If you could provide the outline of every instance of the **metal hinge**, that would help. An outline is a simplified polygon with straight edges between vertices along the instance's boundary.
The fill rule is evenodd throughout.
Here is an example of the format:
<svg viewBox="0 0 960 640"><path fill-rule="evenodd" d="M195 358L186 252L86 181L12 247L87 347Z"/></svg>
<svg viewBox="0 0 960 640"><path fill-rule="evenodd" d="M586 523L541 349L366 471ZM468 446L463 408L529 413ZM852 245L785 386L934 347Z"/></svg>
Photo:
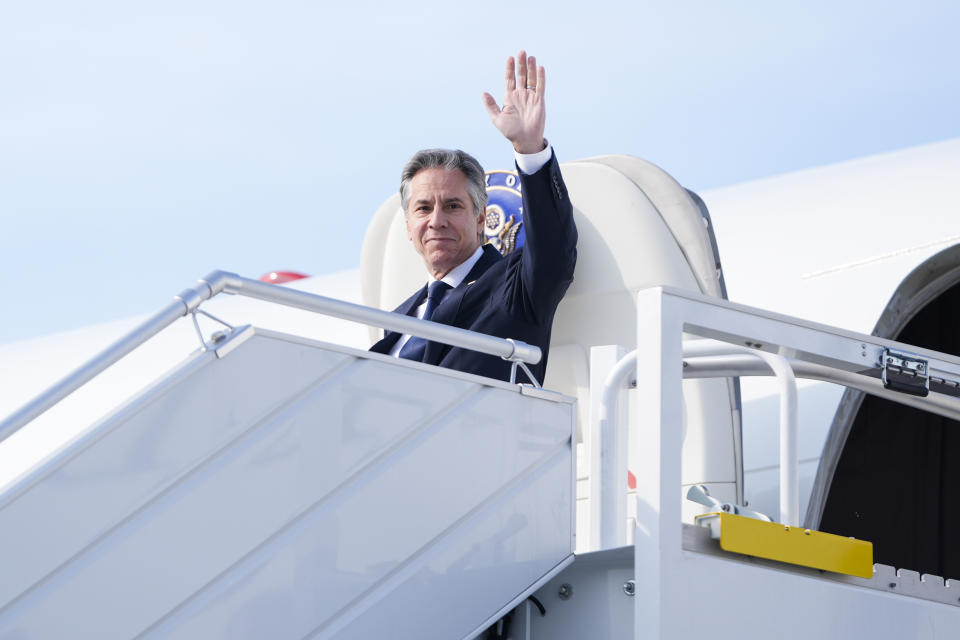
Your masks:
<svg viewBox="0 0 960 640"><path fill-rule="evenodd" d="M701 504L719 512L731 513L754 519L770 522L772 519L768 516L762 513L749 509L744 506L722 502L716 498L711 496L708 489L705 485L695 485L690 487L686 495L688 500Z"/></svg>
<svg viewBox="0 0 960 640"><path fill-rule="evenodd" d="M913 354L884 349L881 365L881 378L885 388L926 398L929 392L929 370L928 361Z"/></svg>

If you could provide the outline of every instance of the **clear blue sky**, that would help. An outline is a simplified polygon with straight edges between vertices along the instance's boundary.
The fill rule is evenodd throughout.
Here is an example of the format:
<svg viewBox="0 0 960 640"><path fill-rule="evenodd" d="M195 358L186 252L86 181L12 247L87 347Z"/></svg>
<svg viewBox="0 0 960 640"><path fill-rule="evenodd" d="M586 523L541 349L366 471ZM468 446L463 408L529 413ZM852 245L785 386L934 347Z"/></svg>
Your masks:
<svg viewBox="0 0 960 640"><path fill-rule="evenodd" d="M960 135L958 2L690 2L376 3L167 1L160 3L36 1L0 4L0 343L154 310L215 267L254 277L277 268L319 274L356 267L367 220L396 187L401 164L418 147L449 146L471 150L487 168L510 167L512 151L490 124L479 97L484 89L501 96L503 60L524 46L548 67L548 135L562 161L606 153L632 153L658 163L689 188L699 190Z"/></svg>

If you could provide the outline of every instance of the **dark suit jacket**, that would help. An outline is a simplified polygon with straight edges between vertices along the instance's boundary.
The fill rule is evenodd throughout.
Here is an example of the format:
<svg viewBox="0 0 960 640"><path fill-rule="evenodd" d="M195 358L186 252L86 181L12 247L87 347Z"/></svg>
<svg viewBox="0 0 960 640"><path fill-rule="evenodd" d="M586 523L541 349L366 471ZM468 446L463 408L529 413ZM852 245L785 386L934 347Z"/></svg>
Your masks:
<svg viewBox="0 0 960 640"><path fill-rule="evenodd" d="M434 311L430 320L499 337L517 339L541 348L544 358L530 369L542 384L545 371L553 318L557 307L572 280L576 259L577 232L573 221L572 208L555 155L535 174L528 176L519 171L526 238L523 247L504 257L490 245L483 246L483 254L461 284L448 292ZM428 341L423 362L508 381L512 364L500 358ZM396 308L395 312L413 316L427 295L425 286ZM402 334L390 331L370 349L375 352L387 354ZM526 381L521 369L516 381Z"/></svg>

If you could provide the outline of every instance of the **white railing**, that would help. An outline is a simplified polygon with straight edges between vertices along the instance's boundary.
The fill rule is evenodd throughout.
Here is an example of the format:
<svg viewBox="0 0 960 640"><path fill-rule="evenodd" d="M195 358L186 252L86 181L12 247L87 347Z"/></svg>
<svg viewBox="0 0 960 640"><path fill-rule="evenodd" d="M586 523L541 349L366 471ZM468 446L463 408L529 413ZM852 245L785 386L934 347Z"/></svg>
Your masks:
<svg viewBox="0 0 960 640"><path fill-rule="evenodd" d="M638 353L635 412L631 417L631 459L637 480L635 546L635 620L637 637L666 638L676 626L668 618L690 608L690 591L679 569L686 566L682 548L681 501L677 493L681 483L682 382L685 369L695 368L689 363L707 356L687 359L684 367L684 333L787 357L796 375L810 371L818 378L852 385L901 403L960 417L960 400L953 396L960 381L960 359L873 336L851 332L692 293L659 287L638 293L637 349ZM930 376L930 395L924 398L878 389L876 377L888 360L888 350L906 351L924 360L923 370ZM723 362L713 362L711 376L725 368L727 375L736 374L744 356L722 356ZM755 361L748 366L751 371L760 370ZM699 373L708 374L705 363Z"/></svg>
<svg viewBox="0 0 960 640"><path fill-rule="evenodd" d="M625 388L636 386L637 350L622 357L609 373L602 388L598 426L600 452L598 457L600 468L594 477L599 478L599 482L591 483L590 502L599 506L592 512L594 517L599 517L599 531L600 549L626 545L626 471L621 462L627 457L621 449L628 440L628 423L618 416L619 395ZM774 354L712 340L684 341L683 354L685 359L715 356L743 355L751 361L761 361L779 381L780 397L780 522L799 527L799 475L797 445L798 419L798 394L795 375L787 359ZM725 377L733 375L764 375L764 372L742 367L743 362L729 363L722 359L714 363L725 368L709 376L702 364L697 370L698 376L688 376L684 367L684 378Z"/></svg>
<svg viewBox="0 0 960 640"><path fill-rule="evenodd" d="M197 312L201 303L221 293L235 294L267 301L421 337L434 341L499 357L521 366L538 363L542 356L540 348L517 340L499 338L437 323L246 278L225 271L213 271L191 288L183 291L161 310L9 416L0 423L0 443L4 440L180 318Z"/></svg>
<svg viewBox="0 0 960 640"><path fill-rule="evenodd" d="M598 448L591 459L591 463L590 506L594 549L622 546L627 542L625 447L631 446L645 462L638 471L638 496L647 503L638 509L638 526L650 528L652 522L643 523L642 514L659 514L658 527L668 512L679 527L680 447L677 435L680 431L680 380L698 378L775 375L779 379L780 399L780 522L799 527L798 414L796 377L835 383L960 421L960 398L934 391L924 398L885 388L878 374L887 349L913 352L927 360L930 377L942 383L942 390L957 389L960 379L960 362L956 358L867 335L850 332L696 294L658 287L640 293L638 308L638 349L627 354L610 367L602 387L590 390L599 397L600 408L591 426L597 436L592 446ZM635 385L641 397L639 415L628 420L616 411L623 391ZM707 339L682 340L684 333ZM640 443L641 424L648 439ZM645 354L639 363L637 353Z"/></svg>

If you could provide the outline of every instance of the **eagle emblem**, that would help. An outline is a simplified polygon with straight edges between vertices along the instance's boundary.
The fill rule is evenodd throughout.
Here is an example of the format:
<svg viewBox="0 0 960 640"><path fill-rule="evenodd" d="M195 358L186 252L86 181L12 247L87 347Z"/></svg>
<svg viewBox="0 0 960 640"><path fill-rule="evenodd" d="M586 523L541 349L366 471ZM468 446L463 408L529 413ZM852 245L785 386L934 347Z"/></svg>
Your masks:
<svg viewBox="0 0 960 640"><path fill-rule="evenodd" d="M515 171L494 170L486 173L486 179L488 199L484 224L485 243L491 244L505 256L524 244L525 238L523 226L523 212L520 180Z"/></svg>

